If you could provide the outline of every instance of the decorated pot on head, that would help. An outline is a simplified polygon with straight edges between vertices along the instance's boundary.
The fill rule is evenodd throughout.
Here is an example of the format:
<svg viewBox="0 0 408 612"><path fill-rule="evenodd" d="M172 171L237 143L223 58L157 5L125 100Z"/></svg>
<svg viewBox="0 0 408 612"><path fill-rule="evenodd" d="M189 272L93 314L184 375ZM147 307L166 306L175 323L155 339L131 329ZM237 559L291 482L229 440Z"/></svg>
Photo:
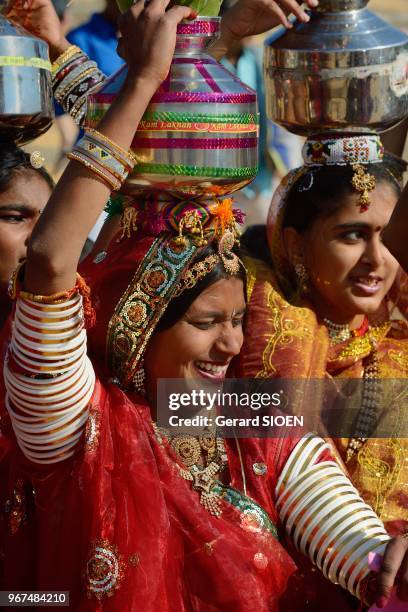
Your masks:
<svg viewBox="0 0 408 612"><path fill-rule="evenodd" d="M266 42L264 60L266 87L267 111L270 119L297 134L337 132L380 132L391 128L408 115L408 36L390 25L365 8L368 0L320 0L319 7L311 11L311 18L309 23L297 23L289 32L280 27Z"/></svg>
<svg viewBox="0 0 408 612"><path fill-rule="evenodd" d="M35 139L50 127L54 118L54 109L51 82L51 65L49 60L47 43L34 37L23 28L6 19L11 2L0 0L0 141L12 140L20 144Z"/></svg>
<svg viewBox="0 0 408 612"><path fill-rule="evenodd" d="M193 21L183 22L178 25L176 48L169 75L153 97L140 123L132 145L132 150L137 160L137 164L121 191L134 197L143 196L149 193L165 193L180 197L195 197L202 198L227 195L242 188L255 178L257 172L258 152L258 116L255 92L246 85L209 55L205 50L218 38L220 18L216 17L198 17ZM123 84L127 68L123 67L88 96L86 125L93 128L105 113Z"/></svg>

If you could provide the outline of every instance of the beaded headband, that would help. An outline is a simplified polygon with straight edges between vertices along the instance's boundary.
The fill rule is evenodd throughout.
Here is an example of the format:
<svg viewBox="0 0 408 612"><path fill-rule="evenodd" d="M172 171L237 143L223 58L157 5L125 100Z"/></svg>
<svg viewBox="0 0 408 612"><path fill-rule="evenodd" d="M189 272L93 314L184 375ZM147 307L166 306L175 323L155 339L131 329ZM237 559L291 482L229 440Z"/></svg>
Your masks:
<svg viewBox="0 0 408 612"><path fill-rule="evenodd" d="M231 229L227 229L218 241L218 253L210 255L186 269L176 287L173 297L177 297L182 294L184 290L193 288L197 283L201 279L214 270L219 263L222 263L225 271L231 276L237 275L240 270L240 266L243 265L240 259L233 251L236 241L236 235Z"/></svg>
<svg viewBox="0 0 408 612"><path fill-rule="evenodd" d="M382 161L384 156L384 148L379 137L375 135L360 135L356 136L335 138L308 138L304 144L302 151L302 157L306 166L335 165L345 165L378 163Z"/></svg>
<svg viewBox="0 0 408 612"><path fill-rule="evenodd" d="M367 210L370 204L369 192L375 189L376 183L375 177L364 170L364 164L379 163L383 161L384 149L379 137L375 135L360 135L338 138L310 138L306 140L302 150L305 167L333 165L351 165L354 171L352 186L360 195L358 203L361 212ZM302 185L301 192L310 189L313 184L313 175L311 175L308 185Z"/></svg>

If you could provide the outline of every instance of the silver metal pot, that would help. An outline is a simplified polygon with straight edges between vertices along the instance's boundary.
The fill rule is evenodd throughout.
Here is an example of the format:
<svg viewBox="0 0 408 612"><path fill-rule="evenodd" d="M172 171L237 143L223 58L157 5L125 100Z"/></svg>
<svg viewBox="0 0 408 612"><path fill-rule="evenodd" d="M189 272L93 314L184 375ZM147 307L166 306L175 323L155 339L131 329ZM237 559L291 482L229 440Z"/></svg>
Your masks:
<svg viewBox="0 0 408 612"><path fill-rule="evenodd" d="M46 43L34 37L21 27L10 22L3 15L8 2L0 0L0 141L12 140L20 144L34 139L47 130L53 121L54 113L51 80L51 68L48 55L48 47Z"/></svg>
<svg viewBox="0 0 408 612"><path fill-rule="evenodd" d="M321 0L318 9L311 11L310 23L297 23L291 32L280 28L266 41L264 60L266 87L267 111L270 118L290 131L299 134L336 131L349 132L380 132L389 129L408 115L408 38L404 33L389 25L365 7L369 0Z"/></svg>

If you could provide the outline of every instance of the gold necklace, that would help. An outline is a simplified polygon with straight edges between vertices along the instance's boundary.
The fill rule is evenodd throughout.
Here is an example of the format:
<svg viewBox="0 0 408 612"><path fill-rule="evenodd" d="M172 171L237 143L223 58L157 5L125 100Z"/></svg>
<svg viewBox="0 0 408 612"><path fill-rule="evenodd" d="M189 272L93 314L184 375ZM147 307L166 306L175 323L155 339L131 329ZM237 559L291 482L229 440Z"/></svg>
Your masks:
<svg viewBox="0 0 408 612"><path fill-rule="evenodd" d="M192 488L200 493L200 503L213 515L218 517L222 514L220 494L213 490L216 483L216 475L223 471L228 463L224 440L207 431L197 437L181 434L173 437L167 431L154 425L156 433L160 438L165 437L174 451L180 458L186 467L177 464L181 477L192 483ZM206 454L204 467L199 464L203 450Z"/></svg>

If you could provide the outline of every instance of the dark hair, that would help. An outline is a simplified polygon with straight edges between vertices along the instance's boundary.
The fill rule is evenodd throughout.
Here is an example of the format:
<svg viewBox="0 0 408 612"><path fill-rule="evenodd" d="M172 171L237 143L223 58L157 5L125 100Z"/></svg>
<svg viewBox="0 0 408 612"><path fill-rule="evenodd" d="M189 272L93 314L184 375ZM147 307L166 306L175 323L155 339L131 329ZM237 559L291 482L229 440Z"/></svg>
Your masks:
<svg viewBox="0 0 408 612"><path fill-rule="evenodd" d="M264 224L256 224L247 228L241 237L240 242L242 250L248 255L255 258L263 261L271 266L273 265L267 238L266 225Z"/></svg>
<svg viewBox="0 0 408 612"><path fill-rule="evenodd" d="M30 154L27 153L13 143L6 142L0 144L0 192L6 190L17 173L23 171L30 170L37 173L43 178L52 191L55 186L53 179L44 168L35 168L31 165L30 158Z"/></svg>
<svg viewBox="0 0 408 612"><path fill-rule="evenodd" d="M354 173L353 167L348 166L325 166L311 168L297 180L288 193L286 205L281 227L292 227L300 233L306 232L317 219L327 217L333 214L341 207L343 198L357 193L351 183ZM378 182L385 182L391 185L398 197L401 192L401 188L385 162L364 165L365 171L374 176Z"/></svg>
<svg viewBox="0 0 408 612"><path fill-rule="evenodd" d="M191 305L200 294L208 287L222 279L232 278L226 271L221 261L220 261L211 272L197 282L192 289L187 289L179 296L171 300L168 306L155 329L156 332L164 331L170 328L181 319ZM192 260L190 265L200 262L210 255L218 253L214 244L211 243L198 252ZM241 264L239 273L234 277L241 279L246 285L246 275L245 270ZM234 253L240 256L238 250L234 249Z"/></svg>

